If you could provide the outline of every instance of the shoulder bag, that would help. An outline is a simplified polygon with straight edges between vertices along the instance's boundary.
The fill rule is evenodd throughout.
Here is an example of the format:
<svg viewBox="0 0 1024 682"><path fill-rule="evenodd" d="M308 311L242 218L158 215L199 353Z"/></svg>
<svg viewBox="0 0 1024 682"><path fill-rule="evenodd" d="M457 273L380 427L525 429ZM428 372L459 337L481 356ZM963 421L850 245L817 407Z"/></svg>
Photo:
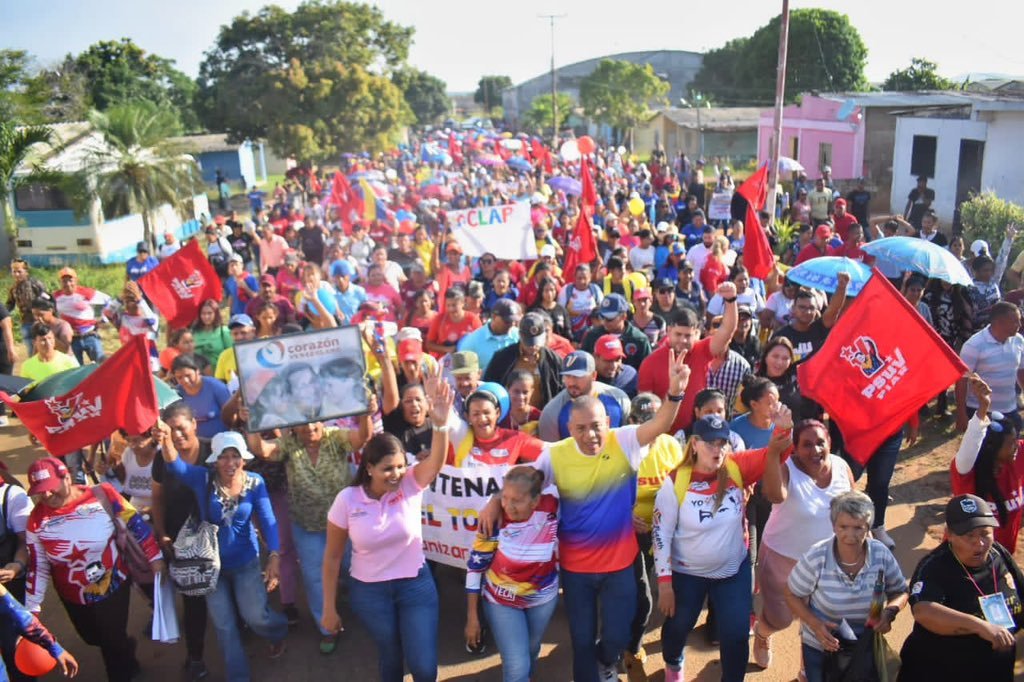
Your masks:
<svg viewBox="0 0 1024 682"><path fill-rule="evenodd" d="M182 527L173 544L173 556L169 565L169 574L177 590L186 596L203 596L211 593L216 589L221 565L219 554L218 527L204 518L209 516L209 500L212 488L209 478L206 493L200 505L200 516L191 515Z"/></svg>

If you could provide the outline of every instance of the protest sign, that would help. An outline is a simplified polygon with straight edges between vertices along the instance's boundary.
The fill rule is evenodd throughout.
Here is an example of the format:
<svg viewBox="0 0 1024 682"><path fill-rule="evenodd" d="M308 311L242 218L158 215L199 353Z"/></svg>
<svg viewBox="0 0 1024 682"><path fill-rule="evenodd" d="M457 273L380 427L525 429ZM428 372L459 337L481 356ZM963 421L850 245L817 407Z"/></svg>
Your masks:
<svg viewBox="0 0 1024 682"><path fill-rule="evenodd" d="M264 339L238 344L234 347L243 399L251 412L247 428L253 432L332 419L367 412L368 400L364 380L366 365L359 328L355 325Z"/></svg>
<svg viewBox="0 0 1024 682"><path fill-rule="evenodd" d="M479 257L486 253L491 253L500 259L519 260L534 260L538 258L533 232L529 205L525 201L511 204L507 204L452 211L447 212L449 224L454 235L468 257Z"/></svg>
<svg viewBox="0 0 1024 682"><path fill-rule="evenodd" d="M713 193L708 206L708 219L713 221L722 220L727 221L731 219L731 209L732 193L728 192Z"/></svg>
<svg viewBox="0 0 1024 682"><path fill-rule="evenodd" d="M464 468L445 465L432 485L424 491L422 507L422 530L424 551L427 559L464 569L478 529L478 514L493 494L500 492L504 475L508 469L508 465L488 466L476 466Z"/></svg>

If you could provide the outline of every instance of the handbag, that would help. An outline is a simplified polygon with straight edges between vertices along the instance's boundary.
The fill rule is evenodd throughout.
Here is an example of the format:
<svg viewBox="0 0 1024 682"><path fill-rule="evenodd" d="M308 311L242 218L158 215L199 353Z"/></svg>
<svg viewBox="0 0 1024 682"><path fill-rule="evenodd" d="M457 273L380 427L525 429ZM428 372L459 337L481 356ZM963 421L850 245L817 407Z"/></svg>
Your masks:
<svg viewBox="0 0 1024 682"><path fill-rule="evenodd" d="M149 585L154 583L155 577L149 559L136 538L128 530L126 525L113 511L110 499L101 485L91 487L94 496L104 509L112 521L115 530L114 535L115 544L132 580L140 585ZM141 523L146 523L141 518L137 519Z"/></svg>
<svg viewBox="0 0 1024 682"><path fill-rule="evenodd" d="M186 596L204 596L211 593L216 589L221 565L219 553L218 527L204 518L208 513L197 518L194 514L190 516L179 532L173 544L173 555L169 567L169 575L177 590ZM208 509L210 490L209 484L203 505Z"/></svg>

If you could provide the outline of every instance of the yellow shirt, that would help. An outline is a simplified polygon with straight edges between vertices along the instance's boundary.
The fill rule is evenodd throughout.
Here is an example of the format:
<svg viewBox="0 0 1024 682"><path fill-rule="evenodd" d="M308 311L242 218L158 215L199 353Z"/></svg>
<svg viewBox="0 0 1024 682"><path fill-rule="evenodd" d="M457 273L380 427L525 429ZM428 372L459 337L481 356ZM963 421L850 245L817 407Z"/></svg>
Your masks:
<svg viewBox="0 0 1024 682"><path fill-rule="evenodd" d="M237 375L237 363L234 348L227 348L219 355L215 369L214 376L217 379L225 383L229 383L233 377Z"/></svg>
<svg viewBox="0 0 1024 682"><path fill-rule="evenodd" d="M426 241L421 244L414 244L414 248L424 266L426 277L432 277L434 272L433 262L434 245L431 241Z"/></svg>
<svg viewBox="0 0 1024 682"><path fill-rule="evenodd" d="M637 496L632 515L651 525L654 509L655 498L665 479L683 460L683 451L679 442L669 434L660 434L649 447L648 453L642 461L637 473L638 481Z"/></svg>
<svg viewBox="0 0 1024 682"><path fill-rule="evenodd" d="M22 363L19 372L22 377L37 383L54 374L70 369L80 367L75 356L57 351L50 362L42 362L37 354L33 355Z"/></svg>

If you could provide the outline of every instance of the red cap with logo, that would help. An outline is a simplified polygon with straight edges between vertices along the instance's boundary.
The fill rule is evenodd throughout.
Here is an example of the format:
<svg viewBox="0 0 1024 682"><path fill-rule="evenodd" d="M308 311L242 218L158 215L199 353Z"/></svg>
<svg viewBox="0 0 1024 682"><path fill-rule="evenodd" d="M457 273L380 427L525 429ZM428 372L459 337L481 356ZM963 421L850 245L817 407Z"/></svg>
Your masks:
<svg viewBox="0 0 1024 682"><path fill-rule="evenodd" d="M399 342L398 347L398 354L399 360L403 362L408 361L419 361L423 356L422 344L420 340L413 338L409 338Z"/></svg>
<svg viewBox="0 0 1024 682"><path fill-rule="evenodd" d="M32 463L28 471L29 486L28 495L32 496L55 491L60 488L62 479L68 476L68 469L59 459L52 457L44 457Z"/></svg>
<svg viewBox="0 0 1024 682"><path fill-rule="evenodd" d="M594 351L595 356L608 361L626 358L621 341L618 335L612 334L607 334L598 338L595 344Z"/></svg>

